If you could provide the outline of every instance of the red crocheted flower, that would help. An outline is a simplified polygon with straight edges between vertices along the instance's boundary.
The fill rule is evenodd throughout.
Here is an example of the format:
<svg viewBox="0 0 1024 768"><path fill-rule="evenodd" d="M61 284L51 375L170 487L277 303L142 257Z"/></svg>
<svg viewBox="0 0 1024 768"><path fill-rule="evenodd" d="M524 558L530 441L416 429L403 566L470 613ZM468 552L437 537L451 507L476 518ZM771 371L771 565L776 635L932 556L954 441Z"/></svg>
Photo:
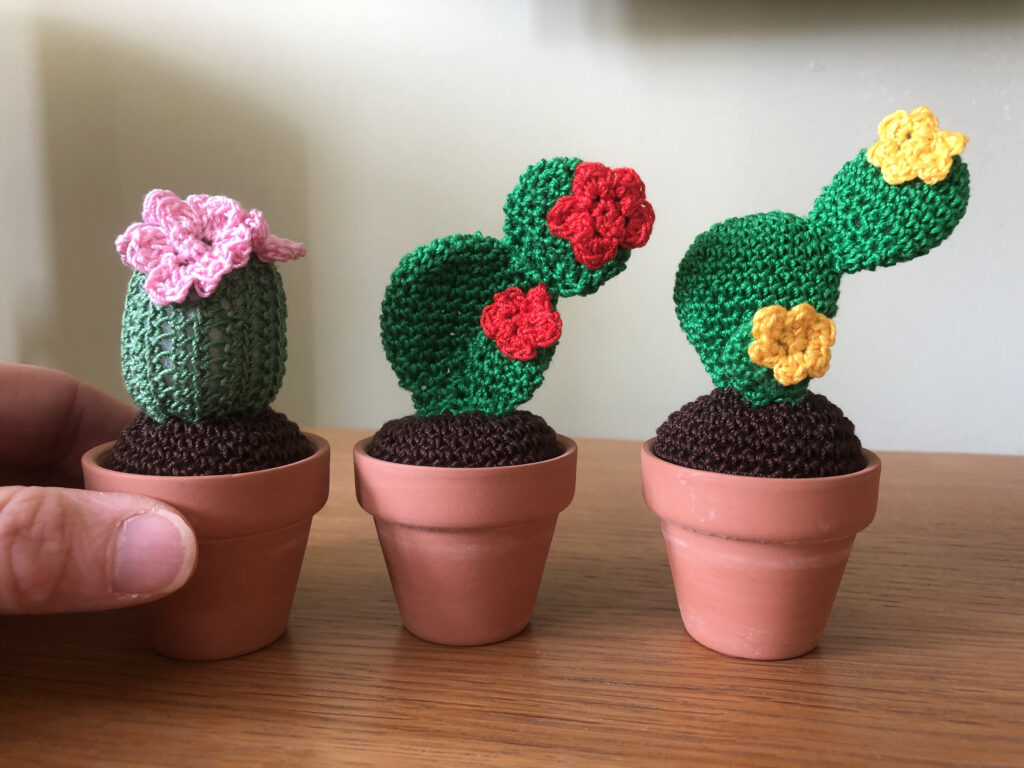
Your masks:
<svg viewBox="0 0 1024 768"><path fill-rule="evenodd" d="M515 286L494 294L494 302L483 309L480 322L486 336L495 341L500 351L508 358L523 361L535 359L539 348L552 346L561 336L561 317L553 308L551 297L542 283L526 292Z"/></svg>
<svg viewBox="0 0 1024 768"><path fill-rule="evenodd" d="M591 270L596 270L615 258L619 248L637 248L646 244L650 236L655 218L653 209L646 199L644 183L636 172L629 168L611 169L599 163L581 162L575 170L571 195L560 198L548 213L547 221L550 232L571 242L576 260Z"/></svg>

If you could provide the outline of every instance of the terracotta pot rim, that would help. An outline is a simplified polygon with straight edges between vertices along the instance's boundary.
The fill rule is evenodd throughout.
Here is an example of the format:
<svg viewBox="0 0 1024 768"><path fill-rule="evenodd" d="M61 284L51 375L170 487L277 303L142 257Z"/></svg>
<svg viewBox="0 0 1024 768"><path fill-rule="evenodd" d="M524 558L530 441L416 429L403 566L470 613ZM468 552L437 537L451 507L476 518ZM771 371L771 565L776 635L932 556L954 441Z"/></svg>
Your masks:
<svg viewBox="0 0 1024 768"><path fill-rule="evenodd" d="M566 460L568 454L577 453L578 449L577 445L572 439L560 434L556 434L557 443L564 449L558 455L546 460L521 464L486 467L444 467L410 464L389 461L370 456L365 449L373 439L372 435L358 441L353 448L353 452L359 455L360 461L372 465L385 465L391 467L404 467L411 473L436 474L459 473L496 473L502 470L514 471L526 467L540 467L553 463Z"/></svg>
<svg viewBox="0 0 1024 768"><path fill-rule="evenodd" d="M323 450L329 450L329 443L321 436L303 431L301 434L311 442L315 451L303 459L274 467L238 473L229 473L213 475L153 475L120 471L111 469L105 463L113 449L116 441L109 441L93 447L83 454L81 461L93 465L97 471L114 474L128 478L144 478L155 482L187 479L194 482L211 484L225 481L229 479L251 477L258 474L266 476L276 473L283 473L305 463L311 463L318 458L318 454Z"/></svg>
<svg viewBox="0 0 1024 768"><path fill-rule="evenodd" d="M767 487L774 485L786 485L801 484L811 487L816 485L833 484L842 479L856 479L860 476L872 473L881 463L880 458L873 452L867 449L861 449L868 463L863 469L850 473L820 477L790 478L776 478L734 474L697 469L674 463L661 458L654 453L653 448L656 438L650 438L642 444L642 451L650 460L683 470L688 474L692 474L696 477L713 478L730 478L729 482L739 484L761 485Z"/></svg>
<svg viewBox="0 0 1024 768"><path fill-rule="evenodd" d="M852 536L872 523L877 507L881 462L877 454L864 450L867 466L857 472L822 478L767 478L711 472L689 468L660 459L653 452L653 439L642 446L641 463L643 496L648 506L666 524L721 538L760 542L789 543L833 540Z"/></svg>
<svg viewBox="0 0 1024 768"><path fill-rule="evenodd" d="M121 472L107 468L102 463L110 453L112 442L105 443L88 450L82 458L86 487L91 490L130 493L158 499L174 507L185 516L201 541L233 539L283 529L301 520L311 518L323 508L329 496L330 445L326 439L316 434L302 432L316 448L312 456L278 467L242 473L197 476L149 475Z"/></svg>
<svg viewBox="0 0 1024 768"><path fill-rule="evenodd" d="M558 435L559 442L565 449L559 456L543 461L508 466L461 468L410 465L371 458L365 450L370 438L361 439L353 448L356 498L361 507L372 516L392 523L423 529L467 530L515 527L531 521L557 515L569 506L574 496L578 448L571 439Z"/></svg>

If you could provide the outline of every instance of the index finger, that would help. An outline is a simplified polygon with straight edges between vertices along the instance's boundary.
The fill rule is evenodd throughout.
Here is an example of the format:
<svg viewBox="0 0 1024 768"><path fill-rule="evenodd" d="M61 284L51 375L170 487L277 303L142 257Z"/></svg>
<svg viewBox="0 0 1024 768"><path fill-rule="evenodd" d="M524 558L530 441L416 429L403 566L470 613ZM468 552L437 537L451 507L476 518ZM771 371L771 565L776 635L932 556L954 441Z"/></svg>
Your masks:
<svg viewBox="0 0 1024 768"><path fill-rule="evenodd" d="M22 478L32 483L49 474L56 478L68 478L81 481L80 457L89 448L117 437L136 415L134 408L63 372L36 366L0 363L0 481L13 483Z"/></svg>

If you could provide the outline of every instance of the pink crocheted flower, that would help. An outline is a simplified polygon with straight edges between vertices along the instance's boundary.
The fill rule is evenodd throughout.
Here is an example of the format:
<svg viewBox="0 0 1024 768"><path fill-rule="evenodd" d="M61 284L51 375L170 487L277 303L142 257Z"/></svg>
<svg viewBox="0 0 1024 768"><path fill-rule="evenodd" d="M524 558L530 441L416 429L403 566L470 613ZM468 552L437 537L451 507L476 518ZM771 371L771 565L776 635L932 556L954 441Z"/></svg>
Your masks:
<svg viewBox="0 0 1024 768"><path fill-rule="evenodd" d="M183 201L172 192L165 190L153 190L146 195L143 206L143 222L130 225L114 244L124 264L147 274L145 288L154 303L160 305L183 302L192 287L202 298L211 295L224 275L247 264L252 253L265 262L293 260L305 256L305 246L271 234L261 212L257 210L246 211L237 201L223 196L192 195Z"/></svg>
<svg viewBox="0 0 1024 768"><path fill-rule="evenodd" d="M508 358L523 361L535 359L539 348L552 346L561 336L561 317L553 308L551 297L543 283L525 293L519 288L514 286L494 295L494 302L483 309L480 322L486 336L495 341L500 351Z"/></svg>
<svg viewBox="0 0 1024 768"><path fill-rule="evenodd" d="M644 183L636 172L629 168L611 169L599 163L581 162L575 169L571 195L560 198L548 213L547 220L550 231L556 236L566 239L571 243L576 260L591 270L596 270L615 258L620 248L637 248L646 244L650 236L655 218L653 209L646 199Z"/></svg>

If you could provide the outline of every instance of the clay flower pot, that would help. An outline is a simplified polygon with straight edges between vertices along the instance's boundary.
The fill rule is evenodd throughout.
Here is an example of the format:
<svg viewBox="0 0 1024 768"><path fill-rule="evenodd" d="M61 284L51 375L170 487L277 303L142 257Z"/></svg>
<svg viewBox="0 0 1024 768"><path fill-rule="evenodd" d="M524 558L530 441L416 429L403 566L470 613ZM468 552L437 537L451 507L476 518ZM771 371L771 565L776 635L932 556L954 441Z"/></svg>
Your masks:
<svg viewBox="0 0 1024 768"><path fill-rule="evenodd" d="M644 500L660 519L682 618L687 632L701 644L727 655L753 659L786 659L813 651L821 640L856 534L873 521L877 503L881 461L866 450L867 468L850 474L820 478L783 479L742 476L695 470L662 460L652 453L653 439L642 446L641 458Z"/></svg>
<svg viewBox="0 0 1024 768"><path fill-rule="evenodd" d="M237 474L201 476L155 476L118 472L105 467L114 443L100 445L87 452L82 459L86 489L143 494L176 506L195 530L198 541L198 563L194 576L180 591L140 608L147 642L158 653L173 658L195 660L223 659L255 651L275 641L286 629L313 515L326 503L329 481L329 445L322 437L306 434L317 450L306 459L270 469Z"/></svg>
<svg viewBox="0 0 1024 768"><path fill-rule="evenodd" d="M480 645L502 641L521 632L530 620L558 516L574 497L577 450L575 443L559 435L564 452L552 459L522 465L482 468L453 468L410 465L373 459L366 453L369 437L353 448L358 503L373 517L403 624L416 636L435 643L459 646Z"/></svg>

